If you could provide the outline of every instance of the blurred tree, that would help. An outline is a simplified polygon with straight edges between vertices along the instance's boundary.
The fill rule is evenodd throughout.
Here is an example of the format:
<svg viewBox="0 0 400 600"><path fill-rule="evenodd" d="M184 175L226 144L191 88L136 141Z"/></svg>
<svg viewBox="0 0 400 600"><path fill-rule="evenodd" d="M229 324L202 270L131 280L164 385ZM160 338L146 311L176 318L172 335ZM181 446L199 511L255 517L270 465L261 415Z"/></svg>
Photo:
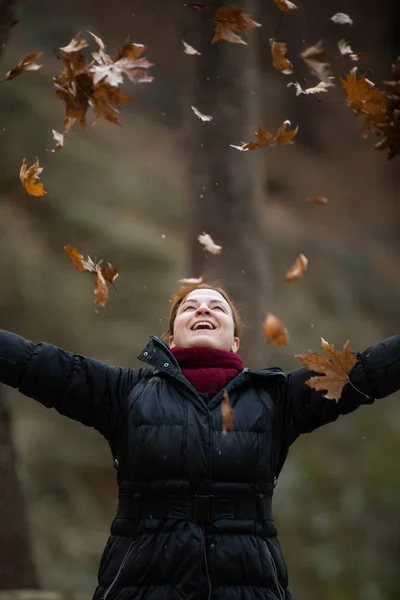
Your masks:
<svg viewBox="0 0 400 600"><path fill-rule="evenodd" d="M33 588L39 588L38 580L33 560L24 500L21 487L16 468L16 456L12 434L10 411L0 387L0 521L1 525L0 534L0 589ZM6 45L15 14L15 0L0 0L0 56Z"/></svg>
<svg viewBox="0 0 400 600"><path fill-rule="evenodd" d="M203 18L200 13L189 14L183 36L201 52L201 56L187 56L192 71L182 95L186 102L185 137L187 152L190 197L187 217L190 255L190 276L203 276L207 281L217 279L232 294L242 313L246 326L243 332L241 352L247 363L254 367L265 365L265 343L261 326L267 304L268 293L268 269L262 211L263 193L265 175L260 162L260 152L241 152L229 146L251 139L259 123L258 81L259 77L257 28L246 35L247 45L229 43L225 41L212 44L213 24L208 15ZM214 256L204 250L197 240L198 235L204 232L210 234L216 243L223 247L221 254ZM257 2L248 0L240 7L257 22ZM212 121L204 122L197 118L189 107L193 106L213 117ZM213 2L211 8L215 11L221 4Z"/></svg>

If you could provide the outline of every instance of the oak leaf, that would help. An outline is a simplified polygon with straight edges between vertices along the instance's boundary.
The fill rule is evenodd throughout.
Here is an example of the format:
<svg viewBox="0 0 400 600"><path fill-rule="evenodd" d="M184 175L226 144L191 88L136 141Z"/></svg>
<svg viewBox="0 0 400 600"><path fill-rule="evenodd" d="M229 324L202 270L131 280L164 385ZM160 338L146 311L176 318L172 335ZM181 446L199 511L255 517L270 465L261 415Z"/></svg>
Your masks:
<svg viewBox="0 0 400 600"><path fill-rule="evenodd" d="M293 74L293 64L288 60L286 56L287 50L287 44L282 42L276 42L271 38L270 42L272 58L273 64L276 69L281 72L285 74Z"/></svg>
<svg viewBox="0 0 400 600"><path fill-rule="evenodd" d="M7 72L5 79L10 80L14 78L27 71L38 70L43 66L37 64L37 60L44 52L35 52L31 53L21 60L17 65Z"/></svg>
<svg viewBox="0 0 400 600"><path fill-rule="evenodd" d="M22 183L25 189L29 195L36 196L42 196L48 193L45 191L42 183L38 181L41 173L43 169L39 164L38 158L36 158L36 162L27 169L26 163L26 159L23 158L19 176Z"/></svg>
<svg viewBox="0 0 400 600"><path fill-rule="evenodd" d="M249 32L256 27L261 27L261 24L254 21L241 9L240 9L235 6L229 6L225 7L221 7L215 12L214 21L216 24L215 34L211 42L213 43L223 40L233 43L247 44L237 33L244 34Z"/></svg>
<svg viewBox="0 0 400 600"><path fill-rule="evenodd" d="M292 2L289 0L273 0L275 5L282 11L284 12L288 12L292 11L297 10L298 7Z"/></svg>
<svg viewBox="0 0 400 600"><path fill-rule="evenodd" d="M321 346L327 358L320 355L309 350L309 354L296 354L295 357L299 359L309 370L323 375L313 376L306 381L306 384L313 389L320 391L326 390L324 397L338 402L341 396L344 385L350 381L348 375L358 359L353 353L352 355L348 340L343 347L343 351L336 350L334 345L329 343L321 337Z"/></svg>
<svg viewBox="0 0 400 600"><path fill-rule="evenodd" d="M300 56L311 72L319 78L319 79L327 84L331 84L331 76L329 70L329 66L323 46L322 40L319 40L314 46L309 47L300 54Z"/></svg>
<svg viewBox="0 0 400 600"><path fill-rule="evenodd" d="M266 317L263 324L264 333L268 343L272 343L276 345L287 345L289 337L287 328L283 324L274 314L270 312L266 312Z"/></svg>
<svg viewBox="0 0 400 600"><path fill-rule="evenodd" d="M293 139L298 132L298 126L293 130L286 130L287 126L291 124L289 120L284 121L275 134L265 131L260 125L255 133L258 142L242 142L241 146L231 144L230 146L238 150L243 151L258 149L267 146L273 146L277 144L289 145L294 143Z"/></svg>
<svg viewBox="0 0 400 600"><path fill-rule="evenodd" d="M299 279L303 278L307 269L308 263L308 259L301 253L296 259L294 264L289 268L284 278L286 282L288 282Z"/></svg>
<svg viewBox="0 0 400 600"><path fill-rule="evenodd" d="M222 250L222 246L215 244L210 235L206 233L202 233L204 234L199 235L197 239L202 244L203 244L206 250L215 255L219 254Z"/></svg>
<svg viewBox="0 0 400 600"><path fill-rule="evenodd" d="M221 404L222 431L224 435L227 435L229 431L233 431L234 427L233 410L229 400L229 396L226 390L223 393Z"/></svg>

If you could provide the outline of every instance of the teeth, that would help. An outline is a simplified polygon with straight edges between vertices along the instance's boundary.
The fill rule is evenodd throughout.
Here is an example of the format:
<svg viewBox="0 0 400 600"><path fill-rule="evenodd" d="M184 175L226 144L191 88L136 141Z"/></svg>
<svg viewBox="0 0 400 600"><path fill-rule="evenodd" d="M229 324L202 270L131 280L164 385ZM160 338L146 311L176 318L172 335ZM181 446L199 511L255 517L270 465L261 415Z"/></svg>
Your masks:
<svg viewBox="0 0 400 600"><path fill-rule="evenodd" d="M207 328L211 330L214 329L212 325L208 322L197 322L193 328L193 330L197 330L200 326L206 326Z"/></svg>

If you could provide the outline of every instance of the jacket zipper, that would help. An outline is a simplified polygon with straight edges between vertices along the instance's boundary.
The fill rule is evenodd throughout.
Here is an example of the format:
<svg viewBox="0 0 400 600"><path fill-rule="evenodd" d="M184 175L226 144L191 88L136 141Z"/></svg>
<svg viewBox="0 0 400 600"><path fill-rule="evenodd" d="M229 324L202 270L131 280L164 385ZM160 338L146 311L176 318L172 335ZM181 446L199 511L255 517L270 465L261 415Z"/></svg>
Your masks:
<svg viewBox="0 0 400 600"><path fill-rule="evenodd" d="M110 585L105 592L102 598L102 600L106 600L108 596L115 584L118 579L123 567L127 560L129 556L131 549L136 542L136 540L133 540L128 548L128 549L114 578Z"/></svg>

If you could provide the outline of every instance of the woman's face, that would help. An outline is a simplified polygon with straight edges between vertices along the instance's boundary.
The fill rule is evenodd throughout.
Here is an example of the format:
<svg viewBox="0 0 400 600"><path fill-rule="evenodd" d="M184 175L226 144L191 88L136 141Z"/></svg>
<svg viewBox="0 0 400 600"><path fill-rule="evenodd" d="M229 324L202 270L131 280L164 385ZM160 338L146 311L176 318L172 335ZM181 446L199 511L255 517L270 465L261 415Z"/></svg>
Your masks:
<svg viewBox="0 0 400 600"><path fill-rule="evenodd" d="M230 306L220 293L213 289L201 288L189 293L179 307L174 323L173 335L169 339L170 348L179 347L209 347L228 351L237 352L240 343L239 338L234 336L234 321Z"/></svg>

